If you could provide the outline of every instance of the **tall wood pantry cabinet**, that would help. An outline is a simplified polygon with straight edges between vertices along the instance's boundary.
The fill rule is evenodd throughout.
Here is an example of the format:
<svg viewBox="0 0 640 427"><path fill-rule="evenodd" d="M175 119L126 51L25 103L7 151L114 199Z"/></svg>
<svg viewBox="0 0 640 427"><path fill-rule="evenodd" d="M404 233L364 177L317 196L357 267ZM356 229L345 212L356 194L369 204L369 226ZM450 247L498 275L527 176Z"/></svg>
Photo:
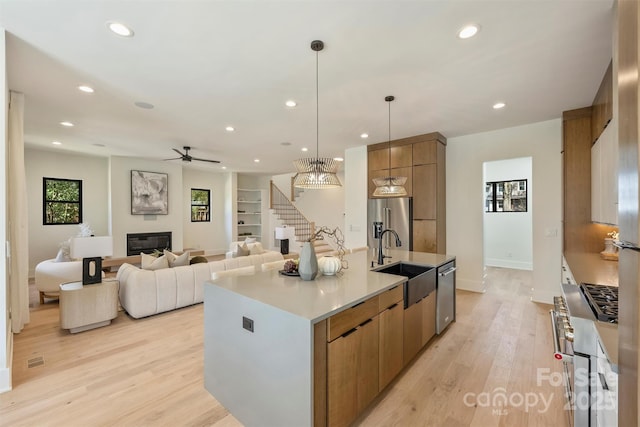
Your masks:
<svg viewBox="0 0 640 427"><path fill-rule="evenodd" d="M404 176L408 178L405 187L409 197L413 197L413 251L436 253L446 253L446 138L437 132L391 141L391 149L388 142L368 145L368 198L374 198L373 193L375 189L373 178L389 176Z"/></svg>

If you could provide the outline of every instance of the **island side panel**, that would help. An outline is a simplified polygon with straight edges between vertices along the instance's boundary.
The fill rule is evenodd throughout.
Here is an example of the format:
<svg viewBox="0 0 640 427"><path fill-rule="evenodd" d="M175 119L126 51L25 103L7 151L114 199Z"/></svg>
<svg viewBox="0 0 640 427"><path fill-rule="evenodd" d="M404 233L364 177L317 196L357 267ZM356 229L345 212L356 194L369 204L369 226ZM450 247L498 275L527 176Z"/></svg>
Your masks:
<svg viewBox="0 0 640 427"><path fill-rule="evenodd" d="M312 331L313 327L308 320L290 314L206 282L204 292L204 366L205 388L245 426L313 426L313 405L312 398L313 378ZM243 329L243 316L253 320L253 333Z"/></svg>

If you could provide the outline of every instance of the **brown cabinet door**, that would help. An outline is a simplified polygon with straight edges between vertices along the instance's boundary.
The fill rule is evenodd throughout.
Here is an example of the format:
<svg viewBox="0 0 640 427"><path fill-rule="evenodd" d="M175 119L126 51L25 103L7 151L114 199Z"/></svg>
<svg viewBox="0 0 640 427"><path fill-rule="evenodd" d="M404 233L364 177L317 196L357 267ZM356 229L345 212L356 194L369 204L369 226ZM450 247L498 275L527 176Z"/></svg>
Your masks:
<svg viewBox="0 0 640 427"><path fill-rule="evenodd" d="M414 200L413 205L414 215L414 219L422 219L435 220L437 210L437 168L436 164L431 164L427 165L413 166L413 190Z"/></svg>
<svg viewBox="0 0 640 427"><path fill-rule="evenodd" d="M359 336L358 331L355 330L349 334L340 337L328 344L327 376L327 396L328 426L347 426L357 417L357 379Z"/></svg>
<svg viewBox="0 0 640 427"><path fill-rule="evenodd" d="M422 300L422 344L423 346L435 335L436 331L436 291L430 293L427 297Z"/></svg>
<svg viewBox="0 0 640 427"><path fill-rule="evenodd" d="M438 253L437 248L437 225L435 220L413 220L413 251L419 252Z"/></svg>
<svg viewBox="0 0 640 427"><path fill-rule="evenodd" d="M437 140L433 140L413 144L413 165L419 165L437 163L437 148L439 143Z"/></svg>
<svg viewBox="0 0 640 427"><path fill-rule="evenodd" d="M412 145L408 144L406 145L391 147L391 168L400 168L407 167L411 168L412 164Z"/></svg>
<svg viewBox="0 0 640 427"><path fill-rule="evenodd" d="M371 171L385 169L389 169L389 148L382 148L384 149L373 150L368 152L368 170Z"/></svg>
<svg viewBox="0 0 640 427"><path fill-rule="evenodd" d="M400 371L403 366L403 334L399 332L403 330L403 326L404 318L402 300L393 305L379 314L379 391L382 391Z"/></svg>
<svg viewBox="0 0 640 427"><path fill-rule="evenodd" d="M403 310L403 332L403 365L407 365L419 351L422 346L421 344L422 338L422 301L421 301Z"/></svg>
<svg viewBox="0 0 640 427"><path fill-rule="evenodd" d="M357 355L357 413L360 414L371 402L377 396L379 389L379 316L375 316L374 318L358 327L357 332L359 335L359 347Z"/></svg>
<svg viewBox="0 0 640 427"><path fill-rule="evenodd" d="M413 196L412 175L412 167L406 167L404 168L397 168L391 169L391 174L394 176L402 176L408 178L404 186L407 192L407 196L409 197Z"/></svg>

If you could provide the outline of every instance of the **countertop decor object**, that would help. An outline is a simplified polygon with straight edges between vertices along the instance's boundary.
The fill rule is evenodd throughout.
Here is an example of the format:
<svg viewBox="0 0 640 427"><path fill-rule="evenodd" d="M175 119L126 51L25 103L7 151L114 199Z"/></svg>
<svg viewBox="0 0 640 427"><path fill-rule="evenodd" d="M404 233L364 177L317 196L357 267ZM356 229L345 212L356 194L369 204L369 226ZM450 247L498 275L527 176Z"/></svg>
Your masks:
<svg viewBox="0 0 640 427"><path fill-rule="evenodd" d="M324 275L329 276L334 275L339 272L342 268L342 264L341 260L337 257L333 256L323 256L318 259L318 263L319 271Z"/></svg>
<svg viewBox="0 0 640 427"><path fill-rule="evenodd" d="M316 158L304 158L293 161L298 173L294 177L294 186L299 188L316 189L323 189L336 188L342 186L337 176L338 164L333 158L320 158L318 149L319 145L319 125L318 76L318 52L324 49L324 43L318 39L311 42L311 49L316 52Z"/></svg>
<svg viewBox="0 0 640 427"><path fill-rule="evenodd" d="M318 271L318 262L314 247L312 241L308 241L303 243L299 258L298 271L301 279L306 281L310 281L315 279L317 275Z"/></svg>
<svg viewBox="0 0 640 427"><path fill-rule="evenodd" d="M384 100L388 103L389 117L388 125L389 133L389 151L388 155L389 167L389 176L384 177L374 178L373 181L376 186L376 188L373 194L374 197L402 197L408 194L404 186L407 180L407 177L401 176L391 176L391 118L390 114L391 102L395 100L394 96L386 96Z"/></svg>

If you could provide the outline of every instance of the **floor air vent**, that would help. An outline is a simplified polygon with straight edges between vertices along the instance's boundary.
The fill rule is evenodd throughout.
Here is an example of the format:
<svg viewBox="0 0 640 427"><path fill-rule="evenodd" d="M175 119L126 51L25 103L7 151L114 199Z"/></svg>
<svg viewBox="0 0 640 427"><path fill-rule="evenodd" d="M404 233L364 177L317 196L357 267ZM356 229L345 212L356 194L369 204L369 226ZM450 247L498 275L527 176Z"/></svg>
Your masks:
<svg viewBox="0 0 640 427"><path fill-rule="evenodd" d="M28 360L27 362L28 366L28 368L31 368L44 365L44 360L42 356L39 356Z"/></svg>

